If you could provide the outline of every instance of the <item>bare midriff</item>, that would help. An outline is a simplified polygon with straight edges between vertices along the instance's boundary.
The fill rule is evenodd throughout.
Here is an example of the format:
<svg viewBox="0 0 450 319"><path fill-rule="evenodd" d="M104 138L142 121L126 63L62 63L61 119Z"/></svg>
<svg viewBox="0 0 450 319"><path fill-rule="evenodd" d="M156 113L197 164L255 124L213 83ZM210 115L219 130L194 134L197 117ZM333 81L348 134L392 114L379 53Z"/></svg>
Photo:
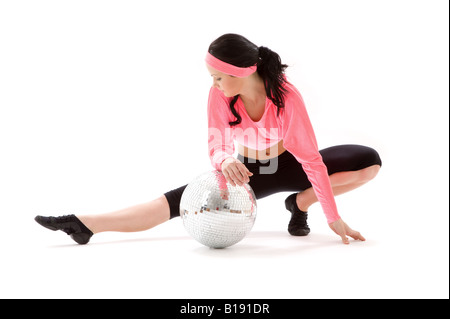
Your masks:
<svg viewBox="0 0 450 319"><path fill-rule="evenodd" d="M238 144L238 153L243 156L249 158L260 160L266 160L277 157L278 156L285 152L286 150L283 145L283 140L280 141L280 142L276 144L271 147L264 150L254 150L240 144Z"/></svg>

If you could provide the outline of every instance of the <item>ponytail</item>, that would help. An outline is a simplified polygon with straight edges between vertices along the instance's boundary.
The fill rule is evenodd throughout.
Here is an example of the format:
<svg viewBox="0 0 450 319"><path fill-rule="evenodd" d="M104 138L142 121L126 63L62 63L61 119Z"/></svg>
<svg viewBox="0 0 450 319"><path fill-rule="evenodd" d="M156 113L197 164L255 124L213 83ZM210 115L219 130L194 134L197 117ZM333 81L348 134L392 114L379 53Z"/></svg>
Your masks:
<svg viewBox="0 0 450 319"><path fill-rule="evenodd" d="M257 71L264 81L265 84L266 94L269 98L278 108L277 115L279 115L280 109L284 108L284 97L287 92L283 85L286 81L285 74L285 69L289 66L282 64L280 56L275 52L266 47L262 46L259 49L259 59L257 67Z"/></svg>

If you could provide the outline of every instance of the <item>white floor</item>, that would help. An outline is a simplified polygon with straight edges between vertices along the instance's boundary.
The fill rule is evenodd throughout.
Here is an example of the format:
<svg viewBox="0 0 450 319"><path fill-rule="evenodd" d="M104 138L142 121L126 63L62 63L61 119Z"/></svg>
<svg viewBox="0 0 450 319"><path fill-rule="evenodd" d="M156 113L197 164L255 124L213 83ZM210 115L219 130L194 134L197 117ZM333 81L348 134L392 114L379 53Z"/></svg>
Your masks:
<svg viewBox="0 0 450 319"><path fill-rule="evenodd" d="M366 199L365 203L353 204L349 195L339 200L340 206L348 211L354 228L360 230L367 238L366 242L352 242L346 247L327 227L317 208L311 211L310 224L313 232L306 238L296 238L289 236L286 230L288 215L278 205L285 196L281 194L260 201L259 215L254 228L248 237L234 246L221 250L215 250L203 246L188 236L179 218L153 230L139 233L107 233L95 235L87 246L76 245L66 234L49 231L34 223L31 216L22 219L20 228L2 234L2 264L0 297L5 298L448 298L448 226L433 221L430 217L405 219L405 214L395 217L398 207L383 208L382 203L370 198L370 186L354 195ZM357 216L356 210L365 210L364 216ZM380 181L372 190L381 186Z"/></svg>
<svg viewBox="0 0 450 319"><path fill-rule="evenodd" d="M149 1L141 2L92 0L75 2L51 1L0 2L0 199L0 298L449 298L449 198L448 1L379 0L376 4L356 0L324 1L275 1L258 0L238 1ZM367 238L367 242L353 242L347 246L329 229L319 205L311 207L309 223L313 232L306 238L291 238L286 230L289 219L282 202L288 194L278 194L260 201L255 229L241 243L224 250L210 250L189 237L179 219L142 233L107 233L95 235L88 246L77 246L66 234L48 231L34 222L35 215L103 213L147 201L185 183L210 168L206 144L206 102L211 80L202 60L210 42L225 32L239 33L278 52L288 67L288 78L301 90L321 148L337 144L358 143L377 148L384 162L378 177L366 186L337 198L339 211L344 220ZM273 20L275 12L282 24L260 22Z"/></svg>

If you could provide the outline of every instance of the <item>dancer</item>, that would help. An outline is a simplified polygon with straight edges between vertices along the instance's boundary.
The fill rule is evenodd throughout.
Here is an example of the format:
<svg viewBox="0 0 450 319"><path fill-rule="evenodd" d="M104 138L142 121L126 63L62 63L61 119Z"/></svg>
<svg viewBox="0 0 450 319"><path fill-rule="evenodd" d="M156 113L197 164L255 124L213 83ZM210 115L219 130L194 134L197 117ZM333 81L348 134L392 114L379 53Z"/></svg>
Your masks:
<svg viewBox="0 0 450 319"><path fill-rule="evenodd" d="M362 241L366 240L359 232L350 228L339 215L334 196L348 192L365 184L376 176L382 164L379 154L370 147L352 144L335 146L319 151L314 132L301 95L294 85L288 82L285 75L286 65L282 64L279 55L266 47L258 47L243 36L235 34L225 34L210 44L206 57L206 65L214 83L210 90L207 110L209 131L208 147L211 164L216 169L222 171L227 181L234 186L249 183L258 199L280 192L294 192L285 199L285 207L292 214L287 231L294 236L307 236L310 231L307 221L309 207L316 202L320 203L330 228L339 236L344 244L350 243L348 237ZM80 215L68 215L57 217L36 216L35 220L41 225L52 230L62 230L79 244L87 244L94 234L106 231L130 232L147 230L178 216L180 200L186 185L167 192L150 202L106 214ZM238 147L238 157L234 158L235 142Z"/></svg>

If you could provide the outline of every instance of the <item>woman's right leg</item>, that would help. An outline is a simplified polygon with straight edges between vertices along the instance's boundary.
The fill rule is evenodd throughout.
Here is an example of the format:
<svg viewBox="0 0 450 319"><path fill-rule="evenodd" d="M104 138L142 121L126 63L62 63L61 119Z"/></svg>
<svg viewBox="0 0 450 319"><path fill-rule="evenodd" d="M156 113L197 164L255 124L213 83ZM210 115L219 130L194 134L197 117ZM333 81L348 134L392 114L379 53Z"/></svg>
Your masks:
<svg viewBox="0 0 450 319"><path fill-rule="evenodd" d="M107 231L128 232L134 232L147 230L152 228L169 220L170 218L170 208L166 196L162 195L152 201L109 213L89 215L83 215L77 216L80 221L95 234L98 233Z"/></svg>
<svg viewBox="0 0 450 319"><path fill-rule="evenodd" d="M79 244L87 244L92 236L96 233L108 231L129 232L134 232L147 230L167 221L171 219L179 216L179 206L182 195L187 185L186 185L166 193L150 202L105 214L85 215L67 215L56 217L36 216L35 221L44 227L54 231L60 230L66 233L75 241Z"/></svg>
<svg viewBox="0 0 450 319"><path fill-rule="evenodd" d="M95 234L96 233L108 231L129 232L134 232L148 230L173 218L180 216L179 211L179 206L182 195L187 185L171 190L153 201L106 214L86 215L77 216L80 221Z"/></svg>

